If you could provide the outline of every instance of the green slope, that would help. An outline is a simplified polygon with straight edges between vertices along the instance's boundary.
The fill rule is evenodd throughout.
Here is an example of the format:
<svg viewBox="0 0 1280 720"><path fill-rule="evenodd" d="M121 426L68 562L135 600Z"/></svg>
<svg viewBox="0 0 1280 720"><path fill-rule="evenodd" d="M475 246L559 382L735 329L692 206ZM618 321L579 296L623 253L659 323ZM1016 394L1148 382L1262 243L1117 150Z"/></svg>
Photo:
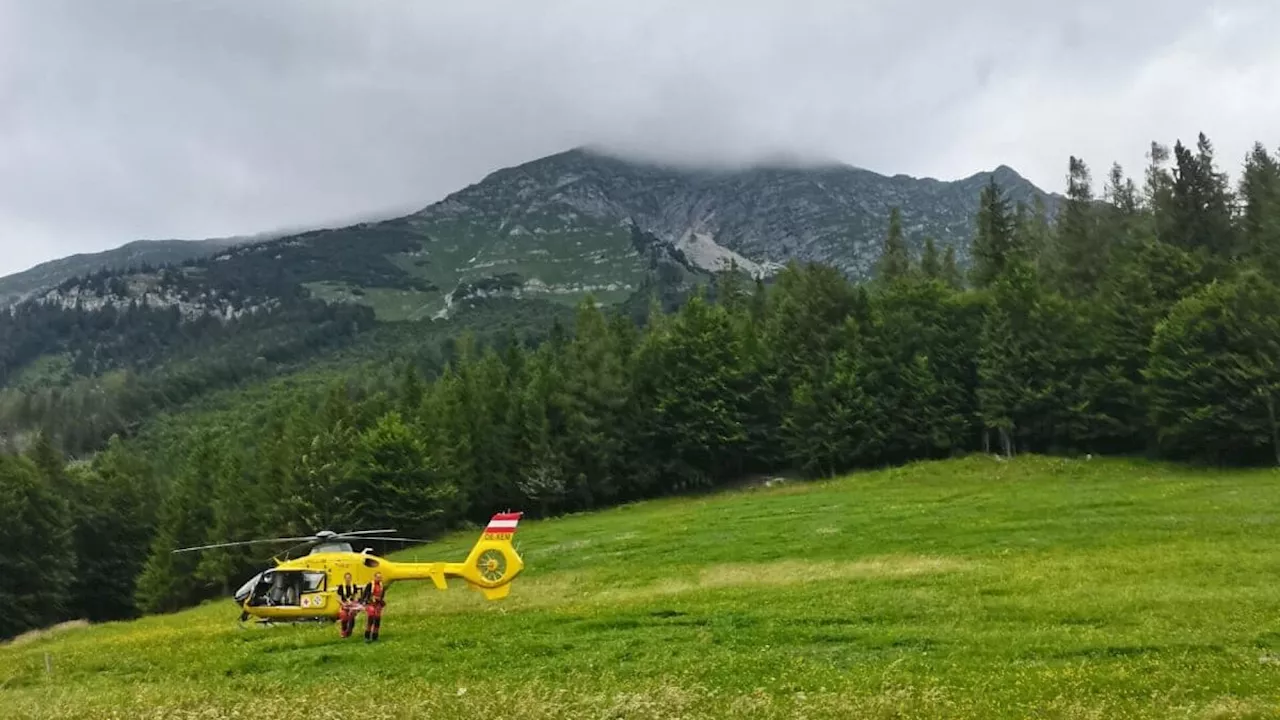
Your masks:
<svg viewBox="0 0 1280 720"><path fill-rule="evenodd" d="M714 496L644 503L595 514L524 524L516 538L529 566L506 602L490 604L459 587L442 594L423 584L393 587L380 644L339 640L333 627L240 628L229 600L170 616L28 636L0 649L0 703L11 717L337 718L371 710L381 717L659 718L788 717L1280 717L1280 595L1275 592L1280 476L1273 472L1210 473L1128 462L1024 458L1009 463L978 457L860 475L832 482L749 489ZM460 557L475 538L470 531L404 555L423 559Z"/></svg>
<svg viewBox="0 0 1280 720"><path fill-rule="evenodd" d="M182 263L189 260L207 257L227 248L270 238L272 233L246 237L218 238L202 240L143 240L131 242L116 248L94 253L78 254L43 263L24 271L0 277L0 309L27 296L51 289L70 279L103 271L123 271L145 265L156 266Z"/></svg>

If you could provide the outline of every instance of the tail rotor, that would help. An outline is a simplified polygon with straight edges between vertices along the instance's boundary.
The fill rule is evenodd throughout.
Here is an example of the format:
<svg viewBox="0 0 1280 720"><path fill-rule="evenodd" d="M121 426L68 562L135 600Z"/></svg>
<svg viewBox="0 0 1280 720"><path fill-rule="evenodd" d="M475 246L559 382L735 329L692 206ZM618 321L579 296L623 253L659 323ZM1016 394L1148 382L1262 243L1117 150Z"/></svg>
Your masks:
<svg viewBox="0 0 1280 720"><path fill-rule="evenodd" d="M524 563L512 542L523 513L496 513L491 519L465 561L462 576L473 588L483 593L487 599L494 600L505 597L510 591L510 583L523 569Z"/></svg>

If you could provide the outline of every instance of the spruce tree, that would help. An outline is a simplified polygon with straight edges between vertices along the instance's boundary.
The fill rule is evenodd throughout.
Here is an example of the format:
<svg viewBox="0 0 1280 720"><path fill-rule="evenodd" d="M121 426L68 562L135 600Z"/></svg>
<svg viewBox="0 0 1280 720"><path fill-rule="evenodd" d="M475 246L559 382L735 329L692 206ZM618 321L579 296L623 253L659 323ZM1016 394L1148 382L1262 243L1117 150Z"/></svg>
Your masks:
<svg viewBox="0 0 1280 720"><path fill-rule="evenodd" d="M1241 179L1239 192L1243 205L1240 226L1244 251L1250 258L1263 267L1271 278L1280 280L1280 164L1260 143L1256 143L1247 158Z"/></svg>
<svg viewBox="0 0 1280 720"><path fill-rule="evenodd" d="M1235 231L1231 216L1232 199L1225 174L1218 172L1214 164L1212 145L1202 132L1200 133L1195 154L1179 141L1174 148L1176 168L1173 181L1171 202L1172 222L1168 237L1170 242L1184 249L1211 257L1219 264L1228 260L1236 254Z"/></svg>
<svg viewBox="0 0 1280 720"><path fill-rule="evenodd" d="M888 228L877 270L877 280L888 283L906 278L910 272L910 256L903 233L900 209L894 206L890 211Z"/></svg>
<svg viewBox="0 0 1280 720"><path fill-rule="evenodd" d="M1111 250L1110 257L1112 261L1118 259L1118 254L1131 250L1138 241L1142 208L1138 190L1132 179L1125 176L1122 166L1118 163L1112 164L1104 190L1104 195L1107 205L1101 212L1098 231L1105 236Z"/></svg>
<svg viewBox="0 0 1280 720"><path fill-rule="evenodd" d="M1020 202L1017 208L1016 232L1025 250L1026 257L1034 264L1043 276L1051 272L1056 250L1053 227L1051 227L1043 196L1035 193L1030 207Z"/></svg>
<svg viewBox="0 0 1280 720"><path fill-rule="evenodd" d="M954 246L948 245L944 252L941 273L941 278L946 285L955 290L959 290L963 288L963 275L958 266L956 256L956 252Z"/></svg>
<svg viewBox="0 0 1280 720"><path fill-rule="evenodd" d="M563 415L565 426L561 450L579 472L570 481L568 491L584 509L615 501L624 486L621 437L612 432L628 400L628 385L624 372L624 360L616 346L606 318L589 295L579 306L574 335L564 356L564 371L574 381L567 385L556 407ZM736 297L726 297L730 304L738 302Z"/></svg>
<svg viewBox="0 0 1280 720"><path fill-rule="evenodd" d="M1068 296L1085 297L1093 293L1109 262L1109 237L1100 231L1089 170L1084 161L1072 156L1069 160L1067 199L1058 222L1055 247L1057 256L1053 265L1055 274L1059 279L1058 285Z"/></svg>
<svg viewBox="0 0 1280 720"><path fill-rule="evenodd" d="M842 346L823 370L798 382L793 389L788 411L783 423L783 434L791 463L813 477L831 477L855 467L874 464L882 454L885 419L875 397L873 380L868 376L860 349L856 324L850 321L844 324Z"/></svg>
<svg viewBox="0 0 1280 720"><path fill-rule="evenodd" d="M982 191L976 221L976 235L972 244L973 266L971 271L974 287L985 288L1001 276L1010 264L1024 259L1025 254L1015 231L1014 218L1010 210L1009 202L996 183L993 175Z"/></svg>
<svg viewBox="0 0 1280 720"><path fill-rule="evenodd" d="M924 243L924 248L922 254L920 267L922 275L929 280L941 280L943 272L942 260L938 252L935 241L931 236L926 236Z"/></svg>
<svg viewBox="0 0 1280 720"><path fill-rule="evenodd" d="M220 448L215 439L207 435L194 438L191 446L162 500L157 520L157 531L153 539L148 558L137 584L137 605L147 612L163 612L176 610L206 597L217 587L196 572L200 559L197 553L172 553L176 549L204 544L213 521L209 500L213 493L213 482L207 469L218 465Z"/></svg>
<svg viewBox="0 0 1280 720"><path fill-rule="evenodd" d="M1152 142L1146 155L1148 164L1144 171L1144 180L1142 198L1146 211L1146 225L1145 234L1155 238L1164 243L1175 244L1174 231L1175 216L1173 194L1174 176L1166 166L1170 157L1170 152L1167 146L1157 142Z"/></svg>
<svg viewBox="0 0 1280 720"><path fill-rule="evenodd" d="M74 557L73 530L67 504L36 465L25 458L0 453L0 513L5 519L0 525L0 542L7 550L0 554L0 603L5 610L0 616L0 638L8 638L28 630L52 624L63 619L72 602L71 591Z"/></svg>
<svg viewBox="0 0 1280 720"><path fill-rule="evenodd" d="M75 531L76 574L72 586L72 606L68 615L96 622L130 618L137 615L134 593L137 579L146 559L148 543L154 528L153 490L151 486L149 469L117 437L113 437L104 451L95 456L90 465L81 464L68 469L79 497Z"/></svg>

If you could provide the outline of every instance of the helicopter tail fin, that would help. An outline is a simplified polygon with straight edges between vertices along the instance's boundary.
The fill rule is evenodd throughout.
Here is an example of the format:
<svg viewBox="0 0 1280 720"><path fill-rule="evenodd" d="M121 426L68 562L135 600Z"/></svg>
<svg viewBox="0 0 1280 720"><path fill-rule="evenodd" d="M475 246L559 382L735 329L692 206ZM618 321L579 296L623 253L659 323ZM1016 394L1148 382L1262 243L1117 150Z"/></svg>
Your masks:
<svg viewBox="0 0 1280 720"><path fill-rule="evenodd" d="M510 591L509 584L523 568L523 562L512 543L522 512L509 512L494 514L467 558L465 576L472 587L481 592L491 601L505 597Z"/></svg>
<svg viewBox="0 0 1280 720"><path fill-rule="evenodd" d="M523 514L519 512L513 513L499 513L494 515L486 527L485 532L486 536L505 536L509 541L516 531L519 521Z"/></svg>

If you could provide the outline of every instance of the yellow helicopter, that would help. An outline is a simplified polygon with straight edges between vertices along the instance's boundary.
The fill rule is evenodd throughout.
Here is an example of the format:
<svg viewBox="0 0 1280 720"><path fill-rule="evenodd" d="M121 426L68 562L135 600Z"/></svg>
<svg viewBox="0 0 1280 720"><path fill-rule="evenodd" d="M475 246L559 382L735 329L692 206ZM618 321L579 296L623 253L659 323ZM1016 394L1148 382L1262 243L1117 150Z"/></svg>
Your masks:
<svg viewBox="0 0 1280 720"><path fill-rule="evenodd" d="M523 561L512 542L522 512L495 514L463 562L398 562L374 555L369 548L357 553L349 540L377 540L399 542L427 542L420 540L386 537L397 530L369 530L340 533L324 530L311 536L230 542L177 549L174 553L265 543L286 542L301 543L290 550L311 545L307 555L287 560L275 559L275 566L253 576L236 591L233 598L242 607L241 622L253 616L266 623L337 620L340 610L337 588L351 572L353 583L361 587L371 582L375 573L380 573L384 587L403 580L431 580L437 589L446 591L448 578L460 578L490 601L506 597L510 591L510 584L523 568Z"/></svg>

